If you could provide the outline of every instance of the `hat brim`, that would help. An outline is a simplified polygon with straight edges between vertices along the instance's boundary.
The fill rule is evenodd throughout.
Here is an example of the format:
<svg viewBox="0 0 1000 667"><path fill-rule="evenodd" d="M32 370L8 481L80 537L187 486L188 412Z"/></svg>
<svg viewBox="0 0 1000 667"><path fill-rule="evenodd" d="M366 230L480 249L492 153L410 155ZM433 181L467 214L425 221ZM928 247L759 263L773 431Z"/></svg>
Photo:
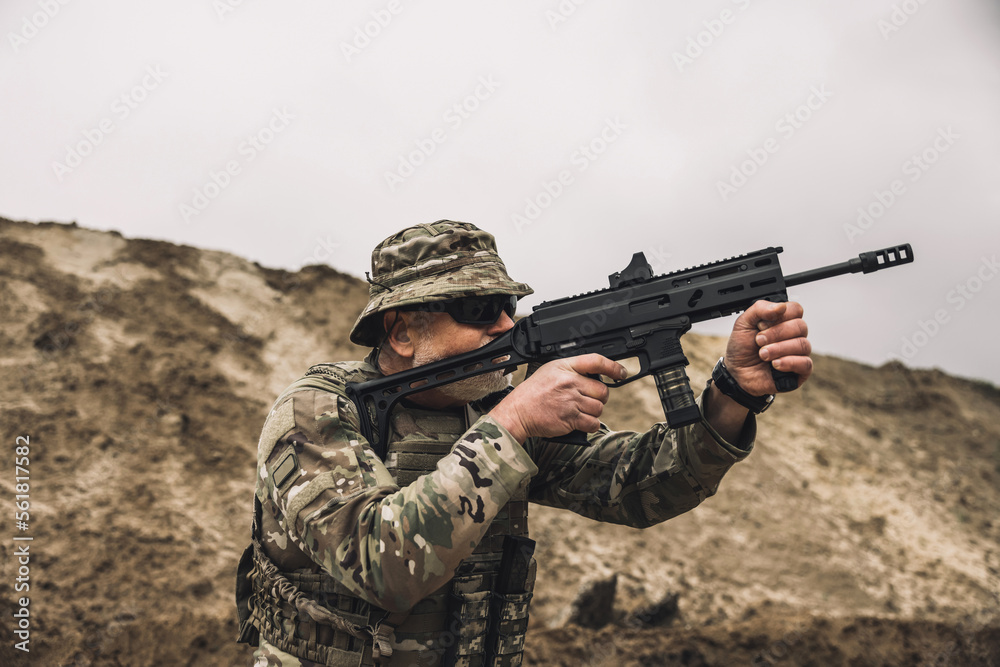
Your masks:
<svg viewBox="0 0 1000 667"><path fill-rule="evenodd" d="M380 315L389 310L417 304L430 303L473 296L486 296L499 294L523 297L535 292L528 284L513 281L500 263L476 264L474 271L460 269L449 273L422 278L402 284L387 290L375 284L371 286L369 303L359 316L350 334L350 340L355 344L373 347L377 346L384 331Z"/></svg>

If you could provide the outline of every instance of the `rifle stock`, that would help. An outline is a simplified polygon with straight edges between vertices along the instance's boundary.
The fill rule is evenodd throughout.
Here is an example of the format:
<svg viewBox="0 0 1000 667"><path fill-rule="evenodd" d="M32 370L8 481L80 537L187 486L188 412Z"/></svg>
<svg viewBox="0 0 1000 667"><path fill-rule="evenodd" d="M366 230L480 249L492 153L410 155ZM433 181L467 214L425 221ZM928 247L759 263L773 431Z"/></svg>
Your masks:
<svg viewBox="0 0 1000 667"><path fill-rule="evenodd" d="M347 384L347 392L359 411L362 434L384 459L391 410L399 400L418 392L499 369L508 371L525 362L543 363L562 357L597 353L614 360L637 358L641 371L625 380L605 384L614 388L652 374L670 427L676 428L699 421L700 417L684 367L688 364L679 339L693 324L743 311L758 300L787 301L787 287L848 273L868 273L914 261L909 243L862 254L849 261L784 277L777 258L783 249L773 247L655 277L643 253L636 253L625 270L609 275L609 288L541 303L503 335L477 350L366 382ZM771 369L779 392L797 388L798 377Z"/></svg>

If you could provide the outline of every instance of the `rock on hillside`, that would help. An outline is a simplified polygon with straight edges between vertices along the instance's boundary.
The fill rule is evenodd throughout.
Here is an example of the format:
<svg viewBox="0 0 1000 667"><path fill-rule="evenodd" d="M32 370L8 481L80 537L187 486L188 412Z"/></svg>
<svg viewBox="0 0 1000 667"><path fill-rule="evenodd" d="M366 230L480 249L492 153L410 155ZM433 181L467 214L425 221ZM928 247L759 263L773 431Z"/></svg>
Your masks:
<svg viewBox="0 0 1000 667"><path fill-rule="evenodd" d="M31 664L62 665L168 664L245 665L248 653L234 645L235 617L232 601L235 565L246 539L258 430L274 396L313 362L364 355L347 341L347 333L368 295L365 283L320 265L290 272L265 268L232 255L51 223L33 224L0 219L0 399L3 441L11 452L17 436L30 436ZM609 526L541 508L531 510L541 565L529 639L529 662L534 665L789 664L998 664L1000 553L1000 392L993 386L893 365L877 368L819 356L815 378L762 418L755 453L731 472L718 494L692 513L645 531ZM612 623L598 631L559 625L581 580L615 575L618 581ZM606 420L619 428L639 428L662 417L653 385L641 382L614 392ZM9 621L18 597L13 540L0 541L0 614ZM685 339L694 385L701 386L724 341L689 334ZM647 629L636 612L668 597L678 602L670 625ZM9 622L0 623L0 664L24 664ZM11 473L0 484L7 499L16 493Z"/></svg>

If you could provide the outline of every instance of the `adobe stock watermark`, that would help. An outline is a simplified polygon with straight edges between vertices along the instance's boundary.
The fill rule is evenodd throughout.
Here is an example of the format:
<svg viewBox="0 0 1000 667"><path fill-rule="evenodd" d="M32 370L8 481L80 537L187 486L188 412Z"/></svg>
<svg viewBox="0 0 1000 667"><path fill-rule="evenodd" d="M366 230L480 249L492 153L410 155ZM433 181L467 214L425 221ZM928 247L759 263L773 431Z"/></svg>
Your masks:
<svg viewBox="0 0 1000 667"><path fill-rule="evenodd" d="M560 0L554 9L549 9L545 11L544 15L553 33L558 26L569 20L576 12L578 8L586 2L586 0Z"/></svg>
<svg viewBox="0 0 1000 667"><path fill-rule="evenodd" d="M189 223L207 209L232 183L234 178L242 173L244 167L255 160L274 141L277 136L286 130L295 117L283 107L273 109L272 114L263 127L246 137L237 148L237 157L227 161L217 170L209 170L209 177L201 186L194 188L191 199L179 204L179 213L185 223Z"/></svg>
<svg viewBox="0 0 1000 667"><path fill-rule="evenodd" d="M221 23L228 15L234 12L244 4L247 0L212 0L212 7Z"/></svg>
<svg viewBox="0 0 1000 667"><path fill-rule="evenodd" d="M150 94L159 87L169 75L158 65L149 65L146 69L139 83L117 96L109 107L110 115L103 118L95 126L81 131L83 138L74 143L65 145L65 153L61 162L55 159L52 164L53 171L59 182L81 165L86 158L93 154L98 145L124 121L149 98Z"/></svg>
<svg viewBox="0 0 1000 667"><path fill-rule="evenodd" d="M63 6L67 5L71 0L36 0L40 11L22 17L20 28L17 32L11 31L7 35L13 51L17 53L21 47L26 45L40 33L61 10Z"/></svg>
<svg viewBox="0 0 1000 667"><path fill-rule="evenodd" d="M858 208L858 216L855 224L846 223L843 230L851 243L858 236L862 235L895 204L901 196L907 192L906 185L902 179L894 179L885 190L873 191L874 201L870 201L868 205ZM915 153L902 163L901 168L902 174L909 177L909 183L915 183L937 162L942 154L948 151L961 136L957 134L949 126L938 129L935 138L920 153Z"/></svg>
<svg viewBox="0 0 1000 667"><path fill-rule="evenodd" d="M774 127L780 138L769 137L759 146L745 150L748 158L732 166L729 178L725 180L718 180L716 186L722 201L726 202L730 196L734 194L748 182L781 146L781 142L789 139L810 120L815 112L822 108L833 94L824 84L811 87L809 95L804 102L791 111L783 115L775 122Z"/></svg>
<svg viewBox="0 0 1000 667"><path fill-rule="evenodd" d="M663 274L668 272L670 265L669 261L672 257L671 253L666 251L662 245L655 247L649 246L643 251L649 264L654 276Z"/></svg>
<svg viewBox="0 0 1000 667"><path fill-rule="evenodd" d="M738 14L729 8L725 8L719 13L718 17L702 21L703 29L687 39L686 45L683 51L674 51L672 55L675 65L680 73L684 73L685 69L689 67L709 49L724 32L727 26L731 25L736 21ZM741 13L751 6L751 0L731 0Z"/></svg>
<svg viewBox="0 0 1000 667"><path fill-rule="evenodd" d="M325 238L320 236L315 237L316 242L310 255L303 258L295 271L300 271L304 266L319 264L330 264L335 250L339 249L343 244L333 241L329 233Z"/></svg>
<svg viewBox="0 0 1000 667"><path fill-rule="evenodd" d="M540 188L535 195L526 198L524 208L511 214L511 220L518 233L524 233L524 228L533 224L576 180L573 169L567 168L559 171L553 180L541 180ZM575 169L576 173L583 173L595 161L607 151L610 145L616 141L628 126L616 117L606 119L600 132L589 141L579 146L570 156L570 163Z"/></svg>
<svg viewBox="0 0 1000 667"><path fill-rule="evenodd" d="M848 240L853 244L855 239L865 233L908 191L907 186L903 179L893 179L885 190L873 190L873 199L866 205L857 209L858 215L854 224L845 222L844 231ZM938 129L934 139L920 152L912 155L901 164L902 175L907 176L910 183L916 183L939 159L941 155L949 150L961 136L956 134L950 126Z"/></svg>
<svg viewBox="0 0 1000 667"><path fill-rule="evenodd" d="M913 16L917 14L924 5L927 4L928 0L904 0L901 2L894 4L888 19L880 18L876 24L884 40L888 40L892 34L897 32L904 27Z"/></svg>
<svg viewBox="0 0 1000 667"><path fill-rule="evenodd" d="M945 300L952 308L938 308L928 320L918 320L916 330L908 336L902 337L899 354L889 354L890 359L911 360L939 334L943 327L951 321L953 314L964 309L1000 271L1000 263L997 259L997 254L990 257L983 256L979 265L973 273L964 281L955 285L946 295Z"/></svg>
<svg viewBox="0 0 1000 667"><path fill-rule="evenodd" d="M402 0L389 0L385 8L370 11L371 19L362 25L355 26L353 39L349 42L341 41L339 45L347 63L351 63L353 58L361 54L392 22L403 10Z"/></svg>
<svg viewBox="0 0 1000 667"><path fill-rule="evenodd" d="M492 97L500 85L491 75L480 76L474 89L459 101L451 105L442 115L443 127L438 126L425 137L414 140L416 148L405 154L399 154L396 169L384 171L384 180L392 193L437 151L438 147L447 140L449 131L453 132L463 125L481 106L484 102Z"/></svg>

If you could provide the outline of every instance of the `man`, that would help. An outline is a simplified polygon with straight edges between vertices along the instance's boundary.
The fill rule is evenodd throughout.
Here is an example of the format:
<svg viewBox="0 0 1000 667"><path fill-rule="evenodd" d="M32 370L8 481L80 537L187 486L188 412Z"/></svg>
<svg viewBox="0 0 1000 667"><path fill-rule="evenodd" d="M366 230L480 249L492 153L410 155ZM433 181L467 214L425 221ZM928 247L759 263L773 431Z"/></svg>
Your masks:
<svg viewBox="0 0 1000 667"><path fill-rule="evenodd" d="M442 221L408 228L385 240L373 250L370 300L352 330L351 341L374 348L366 361L317 365L276 399L259 441L253 541L241 561L237 589L242 641L258 645L256 665L520 665L535 568L527 528L527 501L565 508L595 519L646 528L690 509L714 493L725 471L749 454L755 435L755 416L745 405L760 408L763 396L775 390L769 367L797 373L802 383L811 373L810 347L800 304L757 302L737 319L716 377L699 399L702 422L675 430L658 423L644 433L612 432L599 421L609 390L591 375L625 378L625 368L599 354L571 357L544 364L512 390L497 371L412 395L393 410L387 452L383 461L362 436L358 411L346 395L344 385L394 373L479 348L511 328L516 298L533 292L508 276L492 236L467 223ZM589 433L587 447L551 440L575 429Z"/></svg>

